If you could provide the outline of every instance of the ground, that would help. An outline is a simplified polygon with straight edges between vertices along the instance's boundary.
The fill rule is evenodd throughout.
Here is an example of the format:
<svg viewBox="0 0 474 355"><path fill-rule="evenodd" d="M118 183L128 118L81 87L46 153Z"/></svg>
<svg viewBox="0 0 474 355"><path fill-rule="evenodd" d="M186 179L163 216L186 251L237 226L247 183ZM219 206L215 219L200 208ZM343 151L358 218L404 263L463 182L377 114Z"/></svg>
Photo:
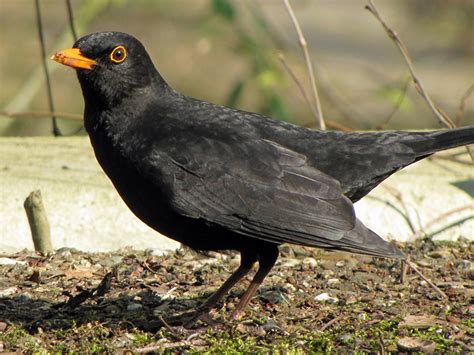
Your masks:
<svg viewBox="0 0 474 355"><path fill-rule="evenodd" d="M228 319L248 281L239 284L212 315L219 323L214 329L200 322L188 328L171 324L174 315L197 308L224 280L239 263L238 255L232 253L203 255L184 249L162 256L153 256L151 252L126 250L114 253L85 253L69 249L62 249L47 257L28 252L2 256L0 270L0 351L93 352L132 352L229 351L264 352L282 350L292 353L319 352L385 352L403 350L462 352L474 351L474 308L472 304L474 271L472 260L474 244L464 240L454 243L434 243L426 239L413 244L403 246L419 269L448 296L446 300L425 281L409 270L404 283L400 283L400 262L297 247L283 246L279 260L240 321Z"/></svg>

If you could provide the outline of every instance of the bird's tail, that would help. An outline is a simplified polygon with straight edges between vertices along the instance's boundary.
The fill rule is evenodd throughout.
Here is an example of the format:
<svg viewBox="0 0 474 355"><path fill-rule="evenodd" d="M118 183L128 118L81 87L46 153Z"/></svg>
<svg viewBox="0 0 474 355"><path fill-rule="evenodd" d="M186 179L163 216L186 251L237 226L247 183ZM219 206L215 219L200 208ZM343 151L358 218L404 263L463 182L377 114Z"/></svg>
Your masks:
<svg viewBox="0 0 474 355"><path fill-rule="evenodd" d="M404 142L407 145L413 148L418 157L426 156L434 153L440 151L465 145L474 144L474 125L464 127L431 132L417 133L410 134Z"/></svg>

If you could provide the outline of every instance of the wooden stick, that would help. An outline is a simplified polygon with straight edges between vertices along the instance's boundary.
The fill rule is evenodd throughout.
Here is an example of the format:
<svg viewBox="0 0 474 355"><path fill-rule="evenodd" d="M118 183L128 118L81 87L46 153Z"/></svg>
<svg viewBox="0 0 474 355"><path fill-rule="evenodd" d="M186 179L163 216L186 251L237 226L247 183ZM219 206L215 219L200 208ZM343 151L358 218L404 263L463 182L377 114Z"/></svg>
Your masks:
<svg viewBox="0 0 474 355"><path fill-rule="evenodd" d="M407 262L407 265L434 289L437 293L441 295L443 299L448 300L448 296L441 290L432 282L418 270L414 263L413 263L407 259L406 264Z"/></svg>
<svg viewBox="0 0 474 355"><path fill-rule="evenodd" d="M46 212L44 208L40 190L32 191L24 203L24 207L26 211L34 245L35 246L35 250L43 254L47 254L53 251L51 240L50 226L48 221Z"/></svg>
<svg viewBox="0 0 474 355"><path fill-rule="evenodd" d="M299 43L303 51L307 68L309 74L313 96L317 111L318 115L318 120L320 130L325 130L326 126L323 115L316 83L312 64L308 48L307 42L304 36L298 21L294 13L289 0L283 0L285 6L290 17L292 21L298 36Z"/></svg>

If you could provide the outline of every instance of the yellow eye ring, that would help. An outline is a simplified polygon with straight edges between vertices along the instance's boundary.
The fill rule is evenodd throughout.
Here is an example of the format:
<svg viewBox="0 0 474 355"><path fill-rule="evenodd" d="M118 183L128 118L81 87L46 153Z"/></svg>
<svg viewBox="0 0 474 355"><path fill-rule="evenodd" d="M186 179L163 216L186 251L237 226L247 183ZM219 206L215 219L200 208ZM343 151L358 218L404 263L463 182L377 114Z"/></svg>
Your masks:
<svg viewBox="0 0 474 355"><path fill-rule="evenodd" d="M121 63L125 60L127 56L127 52L124 46L116 46L110 54L110 60L115 63Z"/></svg>

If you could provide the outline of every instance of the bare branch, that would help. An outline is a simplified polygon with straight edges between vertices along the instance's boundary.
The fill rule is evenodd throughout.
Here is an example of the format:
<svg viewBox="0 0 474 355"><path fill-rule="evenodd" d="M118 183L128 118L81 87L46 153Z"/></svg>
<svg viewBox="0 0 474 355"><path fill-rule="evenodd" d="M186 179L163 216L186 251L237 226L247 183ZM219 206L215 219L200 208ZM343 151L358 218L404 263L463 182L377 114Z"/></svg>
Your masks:
<svg viewBox="0 0 474 355"><path fill-rule="evenodd" d="M441 295L443 299L447 300L448 298L446 294L440 289L431 281L419 271L414 263L408 260L406 262L409 267L413 270L425 281L437 292Z"/></svg>
<svg viewBox="0 0 474 355"><path fill-rule="evenodd" d="M430 228L434 225L440 222L453 215L466 210L474 210L474 204L466 204L468 205L461 206L441 214L433 219L426 223L423 229L425 230ZM423 232L422 228L415 233L411 236L410 236L408 240L414 240L421 236Z"/></svg>
<svg viewBox="0 0 474 355"><path fill-rule="evenodd" d="M26 111L24 112L0 112L0 116L8 117L13 118L45 118L56 117L65 119L83 121L83 116L79 114L68 113L64 112L37 111Z"/></svg>
<svg viewBox="0 0 474 355"><path fill-rule="evenodd" d="M306 40L301 29L298 21L296 17L290 4L289 0L283 0L286 8L292 21L298 36L299 43L303 50L306 63L310 78L312 91L313 92L314 102L318 114L317 118L319 123L319 127L321 130L325 130L326 126L323 115L318 92L317 88L312 64ZM314 105L312 109L314 112Z"/></svg>
<svg viewBox="0 0 474 355"><path fill-rule="evenodd" d="M310 100L305 90L303 85L289 65L283 53L279 53L279 58L283 65L285 69L296 84L298 87L304 99L308 105L311 109L315 117L318 118L318 114L316 109L314 105Z"/></svg>
<svg viewBox="0 0 474 355"><path fill-rule="evenodd" d="M406 96L409 82L410 82L410 79L407 79L402 88L402 92L401 92L393 109L383 121L374 128L377 130L382 130L389 122L401 106Z"/></svg>
<svg viewBox="0 0 474 355"><path fill-rule="evenodd" d="M469 97L474 91L474 84L472 84L464 94L461 98L460 103L458 109L456 113L455 122L456 125L459 125L461 121L462 116L464 115L465 105L466 101Z"/></svg>
<svg viewBox="0 0 474 355"><path fill-rule="evenodd" d="M407 48L401 40L395 31L390 28L382 18L380 14L374 4L373 0L368 0L369 4L365 8L371 12L381 24L385 30L391 40L395 43L402 54L407 64L414 83L417 90L420 94L425 100L431 110L441 123L450 128L456 127L455 126L454 122L443 112L434 104L415 71L413 63Z"/></svg>

